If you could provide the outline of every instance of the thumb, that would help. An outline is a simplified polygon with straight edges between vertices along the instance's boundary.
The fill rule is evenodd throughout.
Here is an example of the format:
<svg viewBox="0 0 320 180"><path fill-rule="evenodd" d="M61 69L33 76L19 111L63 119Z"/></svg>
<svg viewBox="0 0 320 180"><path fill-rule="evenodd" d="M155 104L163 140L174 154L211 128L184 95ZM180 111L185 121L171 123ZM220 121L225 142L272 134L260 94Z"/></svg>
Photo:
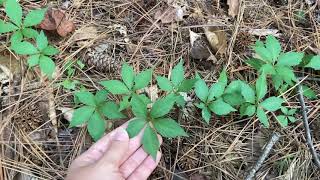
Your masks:
<svg viewBox="0 0 320 180"><path fill-rule="evenodd" d="M129 137L125 129L123 128L119 128L112 137L110 146L106 152L105 153L101 160L102 162L100 163L105 164L107 164L120 165L122 158L125 157L126 152L127 154L129 143Z"/></svg>

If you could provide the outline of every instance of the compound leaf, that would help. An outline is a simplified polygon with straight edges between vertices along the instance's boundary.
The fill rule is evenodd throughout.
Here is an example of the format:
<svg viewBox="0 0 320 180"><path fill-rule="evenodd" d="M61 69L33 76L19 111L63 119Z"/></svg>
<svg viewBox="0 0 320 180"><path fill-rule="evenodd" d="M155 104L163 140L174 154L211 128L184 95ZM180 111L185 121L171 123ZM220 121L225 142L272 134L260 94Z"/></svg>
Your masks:
<svg viewBox="0 0 320 180"><path fill-rule="evenodd" d="M156 159L158 148L159 150L160 144L157 135L154 130L149 126L151 125L147 125L147 126L144 131L144 133L142 139L142 143L144 151L151 155L154 160Z"/></svg>
<svg viewBox="0 0 320 180"><path fill-rule="evenodd" d="M70 127L73 127L84 124L87 120L88 121L95 110L95 108L91 106L83 106L75 110L72 116L71 122L70 123Z"/></svg>
<svg viewBox="0 0 320 180"><path fill-rule="evenodd" d="M209 93L209 89L204 80L200 79L197 79L199 80L195 83L195 92L197 96L201 101L205 102L207 99Z"/></svg>
<svg viewBox="0 0 320 180"><path fill-rule="evenodd" d="M125 63L122 66L121 72L121 76L123 81L129 89L132 89L134 81L135 76L134 72L133 67L128 65L129 64Z"/></svg>
<svg viewBox="0 0 320 180"><path fill-rule="evenodd" d="M126 129L130 138L132 138L139 134L139 133L143 128L147 122L145 119L141 118L135 118L131 120L130 120Z"/></svg>
<svg viewBox="0 0 320 180"><path fill-rule="evenodd" d="M122 82L118 80L110 80L106 81L103 81L99 83L107 89L107 90L113 94L117 95L118 94L126 94L130 93L130 92L126 85Z"/></svg>
<svg viewBox="0 0 320 180"><path fill-rule="evenodd" d="M281 46L278 40L272 35L268 35L266 39L266 47L269 51L271 55L273 62L277 59L281 52Z"/></svg>
<svg viewBox="0 0 320 180"><path fill-rule="evenodd" d="M278 117L277 115L277 119L279 123L282 127L284 127L288 126L288 121L287 117L283 115L279 115Z"/></svg>
<svg viewBox="0 0 320 180"><path fill-rule="evenodd" d="M98 141L103 135L105 131L106 126L106 122L105 121L97 111L95 111L92 115L88 122L88 131L90 135L94 140L94 141Z"/></svg>
<svg viewBox="0 0 320 180"><path fill-rule="evenodd" d="M163 118L159 119L156 119L153 123L154 126L158 133L162 135L164 137L170 138L174 138L180 136L188 136L188 134L183 130L185 129L181 128L179 124L174 120L170 118Z"/></svg>

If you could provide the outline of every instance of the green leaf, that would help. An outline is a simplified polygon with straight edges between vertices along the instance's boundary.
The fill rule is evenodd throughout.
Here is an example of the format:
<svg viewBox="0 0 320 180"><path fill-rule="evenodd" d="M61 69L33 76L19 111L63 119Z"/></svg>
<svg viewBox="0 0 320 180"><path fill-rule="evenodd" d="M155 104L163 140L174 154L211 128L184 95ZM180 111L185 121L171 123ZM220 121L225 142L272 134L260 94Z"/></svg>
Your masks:
<svg viewBox="0 0 320 180"><path fill-rule="evenodd" d="M40 33L36 38L36 43L39 50L41 51L47 47L48 45L48 41L46 36L42 30Z"/></svg>
<svg viewBox="0 0 320 180"><path fill-rule="evenodd" d="M291 67L281 66L276 66L276 72L277 72L276 76L280 76L286 83L291 84L292 84L292 81L296 81L297 80L293 71Z"/></svg>
<svg viewBox="0 0 320 180"><path fill-rule="evenodd" d="M121 100L119 104L120 108L119 106L119 111L121 111L128 108L129 106L130 108L130 104L129 100L130 96L124 96L122 100L122 102Z"/></svg>
<svg viewBox="0 0 320 180"><path fill-rule="evenodd" d="M79 81L68 79L67 79L62 82L62 86L66 89L73 90L75 90L77 84L79 84Z"/></svg>
<svg viewBox="0 0 320 180"><path fill-rule="evenodd" d="M22 16L22 9L19 3L15 0L7 0L5 4L5 11L7 15L13 23L17 25L19 27L21 26Z"/></svg>
<svg viewBox="0 0 320 180"><path fill-rule="evenodd" d="M109 101L102 104L102 105L98 107L98 110L102 112L101 113L109 119L119 119L126 118L126 116L120 112L119 111L119 107L115 102Z"/></svg>
<svg viewBox="0 0 320 180"><path fill-rule="evenodd" d="M235 93L240 93L241 91L243 82L240 80L235 80L231 82L226 88L225 93L230 93L228 94Z"/></svg>
<svg viewBox="0 0 320 180"><path fill-rule="evenodd" d="M152 70L150 69L148 70L146 70L139 73L135 78L134 83L135 81L134 86L134 90L136 90L141 89L145 87L150 83L152 75Z"/></svg>
<svg viewBox="0 0 320 180"><path fill-rule="evenodd" d="M244 115L250 116L250 117L254 115L256 111L256 107L253 105L249 105L248 107L247 105L246 111L245 109Z"/></svg>
<svg viewBox="0 0 320 180"><path fill-rule="evenodd" d="M131 105L133 113L136 117L140 117L145 118L147 117L147 104L144 103L138 95L134 94L131 99Z"/></svg>
<svg viewBox="0 0 320 180"><path fill-rule="evenodd" d="M272 75L272 81L275 88L277 91L281 86L282 84L283 86L283 81L282 77L281 77L277 75Z"/></svg>
<svg viewBox="0 0 320 180"><path fill-rule="evenodd" d="M103 135L105 131L106 127L106 123L105 121L97 111L95 111L91 117L88 122L88 131L90 135L94 140L94 141L98 141Z"/></svg>
<svg viewBox="0 0 320 180"><path fill-rule="evenodd" d="M39 63L40 68L43 73L44 73L49 77L51 77L53 73L55 70L55 64L52 59L46 56L42 56L44 55L40 56Z"/></svg>
<svg viewBox="0 0 320 180"><path fill-rule="evenodd" d="M281 108L281 104L285 101L281 98L277 97L270 97L264 100L264 101L260 103L260 107L261 106L265 109L269 111L275 111Z"/></svg>
<svg viewBox="0 0 320 180"><path fill-rule="evenodd" d="M35 39L39 34L37 31L31 28L25 28L21 30L23 31L22 32L23 36L28 37L26 38L31 38Z"/></svg>
<svg viewBox="0 0 320 180"><path fill-rule="evenodd" d="M10 38L11 47L13 47L20 43L21 43L22 39L23 41L23 36L21 31L17 31L13 33Z"/></svg>
<svg viewBox="0 0 320 180"><path fill-rule="evenodd" d="M288 116L289 121L293 123L297 121L295 117L292 116Z"/></svg>
<svg viewBox="0 0 320 180"><path fill-rule="evenodd" d="M24 23L23 23L25 27L28 27L37 25L41 23L44 18L45 14L47 10L47 8L43 9L33 10L31 10L26 16L24 20Z"/></svg>
<svg viewBox="0 0 320 180"><path fill-rule="evenodd" d="M244 98L247 101L245 102L255 103L255 92L251 86L244 82L241 85L241 93Z"/></svg>
<svg viewBox="0 0 320 180"><path fill-rule="evenodd" d="M172 83L166 78L161 76L157 76L156 78L158 86L159 86L161 90L166 91L172 91L173 89Z"/></svg>
<svg viewBox="0 0 320 180"><path fill-rule="evenodd" d="M317 56L313 56L310 61L305 67L309 67L315 69L316 70L320 70L320 55L315 55Z"/></svg>
<svg viewBox="0 0 320 180"><path fill-rule="evenodd" d="M278 40L272 35L268 35L266 39L266 47L269 51L272 57L273 62L277 59L281 52L281 46Z"/></svg>
<svg viewBox="0 0 320 180"><path fill-rule="evenodd" d="M195 83L195 92L197 96L201 101L205 102L207 99L209 93L209 89L204 80L200 79Z"/></svg>
<svg viewBox="0 0 320 180"><path fill-rule="evenodd" d="M232 106L238 106L245 102L245 100L241 94L239 93L232 93L228 94L224 94L223 97L224 101Z"/></svg>
<svg viewBox="0 0 320 180"><path fill-rule="evenodd" d="M265 64L265 62L259 59L255 58L251 58L248 60L244 62L246 63L255 69L258 70Z"/></svg>
<svg viewBox="0 0 320 180"><path fill-rule="evenodd" d="M121 72L121 76L123 81L129 89L132 89L134 81L135 76L133 68L126 63L125 62L122 66Z"/></svg>
<svg viewBox="0 0 320 180"><path fill-rule="evenodd" d="M150 113L151 117L156 118L162 117L163 116L169 113L171 109L172 109L176 99L176 96L174 94L170 94L165 97L161 99L158 99L153 105Z"/></svg>
<svg viewBox="0 0 320 180"><path fill-rule="evenodd" d="M97 91L94 97L95 99L96 105L102 104L101 103L106 101L108 95L108 91L106 90L101 90Z"/></svg>
<svg viewBox="0 0 320 180"><path fill-rule="evenodd" d="M129 94L130 92L126 85L122 82L118 80L107 80L109 81L104 81L100 82L101 85L105 87L108 91L115 95L120 94Z"/></svg>
<svg viewBox="0 0 320 180"><path fill-rule="evenodd" d="M6 23L2 20L0 20L0 34L3 33L11 32L19 29L20 28L11 23L10 22Z"/></svg>
<svg viewBox="0 0 320 180"><path fill-rule="evenodd" d="M286 115L288 114L288 108L282 106L280 109L282 110L280 111Z"/></svg>
<svg viewBox="0 0 320 180"><path fill-rule="evenodd" d="M261 74L258 78L256 82L256 92L258 100L262 99L266 94L267 92L267 85L266 76L265 74Z"/></svg>
<svg viewBox="0 0 320 180"><path fill-rule="evenodd" d="M203 118L207 124L209 124L211 117L211 113L207 107L203 107L201 113Z"/></svg>
<svg viewBox="0 0 320 180"><path fill-rule="evenodd" d="M182 60L172 69L171 78L170 77L172 84L173 82L173 85L177 87L184 79L184 73L183 62Z"/></svg>
<svg viewBox="0 0 320 180"><path fill-rule="evenodd" d="M303 95L309 99L312 100L312 99L316 99L317 97L316 93L309 87L305 85L302 85Z"/></svg>
<svg viewBox="0 0 320 180"><path fill-rule="evenodd" d="M279 56L278 60L277 65L284 66L296 66L300 64L304 56L304 53L298 52L285 52L287 53L283 53Z"/></svg>
<svg viewBox="0 0 320 180"><path fill-rule="evenodd" d="M262 73L267 74L275 74L276 72L274 67L272 66L274 65L268 64L264 64L264 66L263 64L259 70L259 73L262 74Z"/></svg>
<svg viewBox="0 0 320 180"><path fill-rule="evenodd" d="M130 138L132 138L138 135L139 133L143 128L146 124L147 122L145 119L141 118L135 118L131 120L130 120L126 129Z"/></svg>
<svg viewBox="0 0 320 180"><path fill-rule="evenodd" d="M94 107L90 106L83 106L75 110L72 116L71 122L70 123L70 127L73 127L84 124L85 122L89 120L95 109Z"/></svg>
<svg viewBox="0 0 320 180"><path fill-rule="evenodd" d="M145 105L147 105L151 103L151 101L147 96L143 94L139 94L138 96L142 101Z"/></svg>
<svg viewBox="0 0 320 180"><path fill-rule="evenodd" d="M156 160L157 152L160 146L160 144L157 135L154 130L149 126L151 125L147 125L147 126L144 131L144 133L142 139L142 143L144 151L151 155L154 160Z"/></svg>
<svg viewBox="0 0 320 180"><path fill-rule="evenodd" d="M76 91L75 96L77 96L81 103L82 103L89 106L96 106L95 96L90 92L86 91L79 91L81 92L77 92Z"/></svg>
<svg viewBox="0 0 320 180"><path fill-rule="evenodd" d="M235 109L231 106L225 102L224 102L222 98L221 98L217 99L218 100L212 102L209 106L210 110L216 114L219 115L226 115L230 113L231 112L236 111L236 109Z"/></svg>
<svg viewBox="0 0 320 180"><path fill-rule="evenodd" d="M214 84L210 87L207 101L209 102L213 100L216 97L217 98L221 96L222 95L223 95L225 88L225 86L221 83L218 82Z"/></svg>
<svg viewBox="0 0 320 180"><path fill-rule="evenodd" d="M290 109L287 114L288 115L294 115L296 113L297 109Z"/></svg>
<svg viewBox="0 0 320 180"><path fill-rule="evenodd" d="M176 100L176 104L181 107L184 108L186 103L184 96L180 94L181 95L178 95Z"/></svg>
<svg viewBox="0 0 320 180"><path fill-rule="evenodd" d="M85 65L81 60L77 60L76 62L79 68L82 69L86 66ZM51 55L54 55L58 53L60 51L58 50L53 47L51 48L53 48L58 52L54 54ZM46 48L46 49L50 47L50 45Z"/></svg>
<svg viewBox="0 0 320 180"><path fill-rule="evenodd" d="M39 64L39 59L40 55L38 54L34 55L33 55L27 58L29 59L27 60L28 64L29 67L33 67Z"/></svg>
<svg viewBox="0 0 320 180"><path fill-rule="evenodd" d="M26 41L22 41L24 42L19 42L18 44L18 42L11 46L11 49L15 51L17 54L24 55L28 55L37 54L38 52L37 48L36 48L30 43Z"/></svg>
<svg viewBox="0 0 320 180"><path fill-rule="evenodd" d="M156 119L153 123L154 127L157 131L160 134L164 137L170 138L174 138L180 136L184 136L188 137L188 134L183 130L185 129L181 128L179 124L174 120L170 118L163 118L161 119Z"/></svg>
<svg viewBox="0 0 320 180"><path fill-rule="evenodd" d="M283 115L279 115L278 117L277 115L277 120L282 127L287 127L288 125L288 121L287 117Z"/></svg>
<svg viewBox="0 0 320 180"><path fill-rule="evenodd" d="M264 127L269 128L269 123L268 116L267 118L265 111L264 113L263 109L259 108L257 108L257 116L259 120L263 125Z"/></svg>
<svg viewBox="0 0 320 180"><path fill-rule="evenodd" d="M264 60L266 62L272 62L273 57L272 56L272 55L267 48L263 47L254 47L254 49L257 55L263 59L261 60Z"/></svg>
<svg viewBox="0 0 320 180"><path fill-rule="evenodd" d="M225 68L220 74L219 76L218 83L222 83L225 87L227 84L227 80L228 82L227 75Z"/></svg>
<svg viewBox="0 0 320 180"><path fill-rule="evenodd" d="M59 53L59 50L54 47L50 45L47 46L47 47L42 50L42 52L45 56L46 55L50 56L55 55Z"/></svg>
<svg viewBox="0 0 320 180"><path fill-rule="evenodd" d="M184 79L178 88L178 92L188 92L193 88L195 84L198 80L199 79Z"/></svg>

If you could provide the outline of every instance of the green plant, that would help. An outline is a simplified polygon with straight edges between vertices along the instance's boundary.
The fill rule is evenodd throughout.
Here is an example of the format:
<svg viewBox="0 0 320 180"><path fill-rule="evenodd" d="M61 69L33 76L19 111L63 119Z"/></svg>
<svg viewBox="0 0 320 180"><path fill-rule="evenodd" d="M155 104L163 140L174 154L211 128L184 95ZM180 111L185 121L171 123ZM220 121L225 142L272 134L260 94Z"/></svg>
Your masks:
<svg viewBox="0 0 320 180"><path fill-rule="evenodd" d="M284 115L281 115L277 116L277 119L280 124L282 127L286 127L288 125L288 121L292 122L292 123L296 122L296 120L294 116L292 116L296 113L296 109L292 109L288 110L289 109L285 107L281 107L281 110Z"/></svg>
<svg viewBox="0 0 320 180"><path fill-rule="evenodd" d="M39 33L31 27L41 23L45 15L46 9L33 10L28 13L23 20L22 13L23 15L22 8L19 3L15 0L8 0L4 2L4 4L6 13L10 20L10 22L6 22L0 19L0 34L3 33L13 32L10 38L11 46L10 48L18 55L27 55L28 63L29 67L33 67L38 65L43 73L49 77L51 77L55 69L55 64L51 58L51 56L58 54L60 52L55 48L48 44L48 40L43 31ZM32 37L34 44L26 40Z"/></svg>
<svg viewBox="0 0 320 180"><path fill-rule="evenodd" d="M114 102L107 99L108 93L106 90L99 90L94 96L91 92L85 91L75 93L75 95L79 100L83 104L74 111L70 126L71 127L82 125L86 123L88 124L87 128L89 133L95 141L102 137L105 131L106 127L106 121L105 123L106 118L111 120L116 119L121 119L127 117L119 111L119 106Z"/></svg>
<svg viewBox="0 0 320 180"><path fill-rule="evenodd" d="M197 79L185 79L184 73L183 61L181 60L173 69L171 73L171 78L169 79L165 77L161 76L156 76L157 83L160 89L167 92L169 94L173 93L174 94L178 96L177 101L176 101L179 106L184 107L185 105L185 101L183 96L183 93L187 93L188 92L193 88L195 83L196 83Z"/></svg>
<svg viewBox="0 0 320 180"><path fill-rule="evenodd" d="M67 76L65 80L58 84L61 85L66 89L69 90L76 90L77 85L81 84L80 83L78 80L74 80L73 77L75 73L77 67L78 68L81 70L83 69L85 65L79 60L76 60L76 65L73 61L69 60L68 60L64 67L64 71L66 75Z"/></svg>
<svg viewBox="0 0 320 180"><path fill-rule="evenodd" d="M196 96L200 99L200 103L196 104L197 107L201 109L202 116L207 123L209 123L211 116L211 112L212 112L218 115L225 115L230 113L231 112L235 111L237 110L230 105L230 104L226 103L222 96L224 95L225 89L227 85L227 79L226 70L222 71L218 80L218 81L209 88L206 84L205 81L198 76L198 80L195 84L195 90Z"/></svg>
<svg viewBox="0 0 320 180"><path fill-rule="evenodd" d="M123 95L122 101L120 103L120 111L126 109L130 107L130 100L133 94L137 91L144 88L148 85L151 80L152 75L152 71L151 69L143 71L137 74L135 74L132 67L125 63L124 63L121 70L121 77L123 81L115 80L113 80L103 81L99 83L104 86L108 91L115 95Z"/></svg>

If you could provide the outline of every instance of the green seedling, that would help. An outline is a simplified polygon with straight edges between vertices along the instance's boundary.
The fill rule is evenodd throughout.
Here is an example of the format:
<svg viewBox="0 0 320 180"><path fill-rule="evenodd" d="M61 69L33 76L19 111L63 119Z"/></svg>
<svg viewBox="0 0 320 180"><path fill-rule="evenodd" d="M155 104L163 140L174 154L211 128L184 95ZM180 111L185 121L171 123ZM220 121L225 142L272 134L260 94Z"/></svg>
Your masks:
<svg viewBox="0 0 320 180"><path fill-rule="evenodd" d="M76 63L75 65L73 61L68 60L64 67L65 70L64 71L67 77L63 82L59 83L59 85L62 85L65 89L70 90L76 90L77 86L81 83L77 80L74 80L73 77L75 73L76 69L76 66L81 70L83 69L85 65L79 60L76 61Z"/></svg>
<svg viewBox="0 0 320 180"><path fill-rule="evenodd" d="M36 38L38 34L38 32L30 27L40 24L44 17L47 10L45 7L45 9L33 10L28 13L23 20L23 16L22 8L19 3L15 0L6 0L4 3L6 15L9 17L10 22L6 22L2 20L0 20L0 34L3 33L13 32L13 34L11 40L11 44L15 45L14 44L21 41L23 37L30 38Z"/></svg>
<svg viewBox="0 0 320 180"><path fill-rule="evenodd" d="M120 103L120 111L126 109L130 107L130 100L133 94L137 91L144 88L150 83L152 75L152 71L151 69L143 71L137 74L134 73L133 67L129 66L128 64L124 63L121 70L121 77L123 81L115 80L113 80L103 81L99 83L104 86L108 91L115 95L123 95L122 100Z"/></svg>
<svg viewBox="0 0 320 180"><path fill-rule="evenodd" d="M161 90L165 91L169 94L173 93L174 94L178 96L177 103L179 106L184 107L185 105L185 101L182 93L186 93L190 91L194 86L197 80L198 79L185 79L185 74L183 65L183 61L181 60L173 69L171 74L171 78L169 79L165 77L161 76L157 76L156 80L158 85Z"/></svg>
<svg viewBox="0 0 320 180"><path fill-rule="evenodd" d="M151 102L148 98L140 95L133 94L131 101L132 111L135 117L129 123L127 129L130 138L134 137L145 127L142 139L142 143L144 150L148 153L155 159L160 146L158 138L156 134L158 133L164 137L169 138L174 138L178 136L188 136L186 132L180 126L176 121L166 115L170 112L174 105L177 97L173 94L169 94L169 95L163 98L156 100L152 105L152 107L149 111L148 107L148 103Z"/></svg>
<svg viewBox="0 0 320 180"><path fill-rule="evenodd" d="M281 115L277 116L277 119L279 123L282 127L284 127L288 126L288 122L290 121L292 123L296 122L296 118L294 116L295 112L296 114L296 109L292 109L288 110L289 109L285 107L281 107L281 110L284 115Z"/></svg>
<svg viewBox="0 0 320 180"><path fill-rule="evenodd" d="M29 55L28 60L28 65L29 67L33 67L37 65L39 65L41 71L49 77L52 77L52 75L56 67L54 62L51 58L50 56L58 54L59 52L57 49L52 46L48 44L48 40L43 31L42 31L37 35L36 40L36 46L35 46L31 43L27 41L17 42L11 47L17 54L24 55Z"/></svg>
<svg viewBox="0 0 320 180"><path fill-rule="evenodd" d="M106 119L112 120L125 118L126 116L119 111L119 106L114 102L107 99L108 93L106 90L100 90L94 95L90 92L86 91L82 91L75 93L75 95L81 103L82 105L74 111L72 119L70 125L72 127L78 126L87 123L87 128L89 133L95 141L101 138L105 131L106 127Z"/></svg>
<svg viewBox="0 0 320 180"><path fill-rule="evenodd" d="M198 76L198 80L195 84L195 90L196 96L200 99L200 103L196 104L197 107L201 109L201 113L203 118L205 122L209 123L211 116L211 112L212 112L218 115L226 115L232 112L237 110L229 104L225 102L223 98L224 92L227 85L227 75L225 70L223 71L222 71L218 80L218 81L209 88L206 84L205 81Z"/></svg>

